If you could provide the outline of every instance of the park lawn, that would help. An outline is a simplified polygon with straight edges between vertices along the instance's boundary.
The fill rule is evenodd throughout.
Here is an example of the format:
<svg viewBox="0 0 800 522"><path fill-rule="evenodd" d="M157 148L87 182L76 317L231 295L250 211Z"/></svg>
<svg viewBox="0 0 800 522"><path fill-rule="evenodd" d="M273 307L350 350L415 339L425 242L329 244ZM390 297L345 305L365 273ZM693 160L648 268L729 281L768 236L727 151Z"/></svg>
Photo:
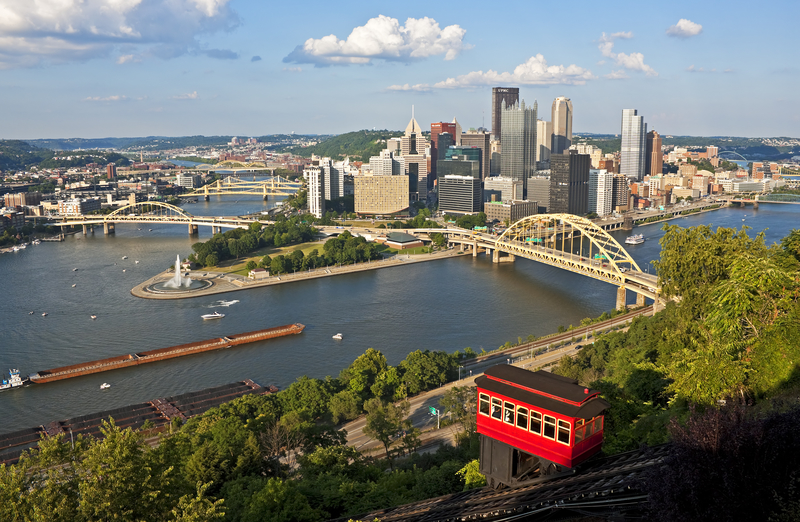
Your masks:
<svg viewBox="0 0 800 522"><path fill-rule="evenodd" d="M280 255L287 255L299 249L303 251L304 255L308 255L311 251L316 249L320 254L323 251L324 241L314 241L305 243L286 246L284 247L263 247L251 252L248 256L237 259L225 260L215 267L205 269L206 271L213 272L227 273L247 276L249 271L245 267L248 262L252 260L258 263L264 256L269 255L273 257Z"/></svg>
<svg viewBox="0 0 800 522"><path fill-rule="evenodd" d="M388 247L380 251L385 254L408 254L412 255L419 254L425 254L430 253L430 248L424 246L410 249L406 249L400 250Z"/></svg>

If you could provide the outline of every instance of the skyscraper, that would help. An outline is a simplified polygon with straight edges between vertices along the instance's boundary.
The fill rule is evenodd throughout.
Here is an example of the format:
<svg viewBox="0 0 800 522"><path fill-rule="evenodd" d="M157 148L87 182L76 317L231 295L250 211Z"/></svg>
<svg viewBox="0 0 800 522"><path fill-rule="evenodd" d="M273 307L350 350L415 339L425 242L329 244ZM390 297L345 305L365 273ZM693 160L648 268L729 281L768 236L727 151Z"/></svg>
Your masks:
<svg viewBox="0 0 800 522"><path fill-rule="evenodd" d="M481 158L482 162L481 171L481 179L484 180L489 176L490 168L490 153L491 149L490 142L490 135L489 133L470 130L466 133L462 134L461 139L461 147L478 147L481 151Z"/></svg>
<svg viewBox="0 0 800 522"><path fill-rule="evenodd" d="M663 154L661 148L662 144L662 140L657 131L654 130L647 133L646 146L646 158L645 173L648 175L658 175L662 174L663 166Z"/></svg>
<svg viewBox="0 0 800 522"><path fill-rule="evenodd" d="M613 209L613 174L609 173L605 170L595 169L590 169L589 174L588 203L588 212L594 212L600 216L605 216L611 214Z"/></svg>
<svg viewBox="0 0 800 522"><path fill-rule="evenodd" d="M318 218L322 218L325 211L324 178L324 169L317 164L316 166L310 166L303 171L303 177L307 180L308 192L307 198L309 211L313 215Z"/></svg>
<svg viewBox="0 0 800 522"><path fill-rule="evenodd" d="M561 154L568 150L572 143L572 122L573 108L570 99L562 96L555 99L552 106L551 116L552 136L551 155Z"/></svg>
<svg viewBox="0 0 800 522"><path fill-rule="evenodd" d="M537 120L537 140L536 155L537 169L540 168L538 164L541 162L549 162L551 153L553 131L552 122Z"/></svg>
<svg viewBox="0 0 800 522"><path fill-rule="evenodd" d="M622 113L621 132L621 149L620 172L629 178L636 181L641 181L645 174L646 139L647 129L643 116L639 116L637 110L633 109L623 109Z"/></svg>
<svg viewBox="0 0 800 522"><path fill-rule="evenodd" d="M501 118L501 142L502 146L501 163L501 175L522 181L522 182L536 171L535 161L537 106L535 101L532 107L526 107L524 101L507 107L504 102L502 103Z"/></svg>
<svg viewBox="0 0 800 522"><path fill-rule="evenodd" d="M501 139L502 127L501 123L502 117L502 105L504 101L506 107L510 107L516 104L519 100L519 88L496 87L492 89L492 136L496 139Z"/></svg>
<svg viewBox="0 0 800 522"><path fill-rule="evenodd" d="M410 192L420 201L424 202L427 200L429 179L428 158L429 145L427 139L422 135L422 131L412 114L412 118L407 126L404 135L400 139L400 144L401 154L405 161L406 171L409 177Z"/></svg>
<svg viewBox="0 0 800 522"><path fill-rule="evenodd" d="M551 155L550 202L548 213L566 213L583 216L588 212L588 193L590 162L590 156L579 154L574 149L563 154Z"/></svg>
<svg viewBox="0 0 800 522"><path fill-rule="evenodd" d="M437 168L436 166L439 159L444 159L444 155L447 147L454 144L453 140L455 133L455 123L440 122L431 123L431 132L430 136L431 142L431 169L432 177L436 178ZM445 133L449 135L449 141L446 145L440 146L439 140L439 136Z"/></svg>

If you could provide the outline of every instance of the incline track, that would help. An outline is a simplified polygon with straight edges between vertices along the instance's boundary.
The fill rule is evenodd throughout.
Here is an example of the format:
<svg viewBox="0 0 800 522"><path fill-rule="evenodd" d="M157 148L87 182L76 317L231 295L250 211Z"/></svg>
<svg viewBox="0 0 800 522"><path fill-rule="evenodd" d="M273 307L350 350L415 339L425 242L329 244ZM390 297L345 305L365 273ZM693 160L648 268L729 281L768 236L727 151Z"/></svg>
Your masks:
<svg viewBox="0 0 800 522"><path fill-rule="evenodd" d="M640 515L647 500L646 495L637 489L642 472L652 466L659 464L667 453L668 444L624 453L592 461L581 467L577 474L537 484L510 489L494 490L487 487L378 511L356 517L345 517L336 521L356 520L371 521L377 518L382 522L409 521L417 522L440 521L467 521L471 520L492 521L508 520L523 521L568 518L579 516L600 516L625 513L635 516Z"/></svg>

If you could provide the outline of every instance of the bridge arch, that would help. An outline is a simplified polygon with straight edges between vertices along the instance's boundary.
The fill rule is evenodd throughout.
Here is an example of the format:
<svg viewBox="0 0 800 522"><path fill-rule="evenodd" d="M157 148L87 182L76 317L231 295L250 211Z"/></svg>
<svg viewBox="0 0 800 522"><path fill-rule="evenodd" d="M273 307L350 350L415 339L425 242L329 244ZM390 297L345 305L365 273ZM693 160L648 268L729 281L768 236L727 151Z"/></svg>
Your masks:
<svg viewBox="0 0 800 522"><path fill-rule="evenodd" d="M607 265L601 270L592 265L587 269L604 279L625 281L625 272L630 271L642 272L637 263L624 248L606 231L589 219L570 214L541 214L526 217L512 224L496 241L497 245L512 253L516 250L521 253L536 246L544 248L543 256L547 257L548 250L577 255L581 265L585 266L584 257L593 262L596 258L599 266Z"/></svg>
<svg viewBox="0 0 800 522"><path fill-rule="evenodd" d="M155 207L156 211L153 214L154 208L147 213L152 216L163 217L180 217L190 219L195 216L174 205L162 202L154 201L144 201L124 206L105 216L103 221L114 221L126 218L130 215L132 211L138 215L141 215L140 211L145 207Z"/></svg>
<svg viewBox="0 0 800 522"><path fill-rule="evenodd" d="M719 158L720 157L725 154L729 154L737 156L742 160L746 162L750 162L752 160L748 160L747 158L740 154L734 151L723 151L718 153Z"/></svg>

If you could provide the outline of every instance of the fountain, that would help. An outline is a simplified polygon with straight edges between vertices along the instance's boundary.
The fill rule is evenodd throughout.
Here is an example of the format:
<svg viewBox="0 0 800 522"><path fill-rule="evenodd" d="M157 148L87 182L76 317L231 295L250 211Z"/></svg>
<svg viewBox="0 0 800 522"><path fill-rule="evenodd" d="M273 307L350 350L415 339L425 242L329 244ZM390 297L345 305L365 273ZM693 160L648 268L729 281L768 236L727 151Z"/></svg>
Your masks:
<svg viewBox="0 0 800 522"><path fill-rule="evenodd" d="M180 255L177 255L176 259L175 268L175 273L172 279L169 280L164 283L164 288L170 288L177 289L181 287L190 288L192 281L189 277L185 277L181 276L180 267L181 269Z"/></svg>

